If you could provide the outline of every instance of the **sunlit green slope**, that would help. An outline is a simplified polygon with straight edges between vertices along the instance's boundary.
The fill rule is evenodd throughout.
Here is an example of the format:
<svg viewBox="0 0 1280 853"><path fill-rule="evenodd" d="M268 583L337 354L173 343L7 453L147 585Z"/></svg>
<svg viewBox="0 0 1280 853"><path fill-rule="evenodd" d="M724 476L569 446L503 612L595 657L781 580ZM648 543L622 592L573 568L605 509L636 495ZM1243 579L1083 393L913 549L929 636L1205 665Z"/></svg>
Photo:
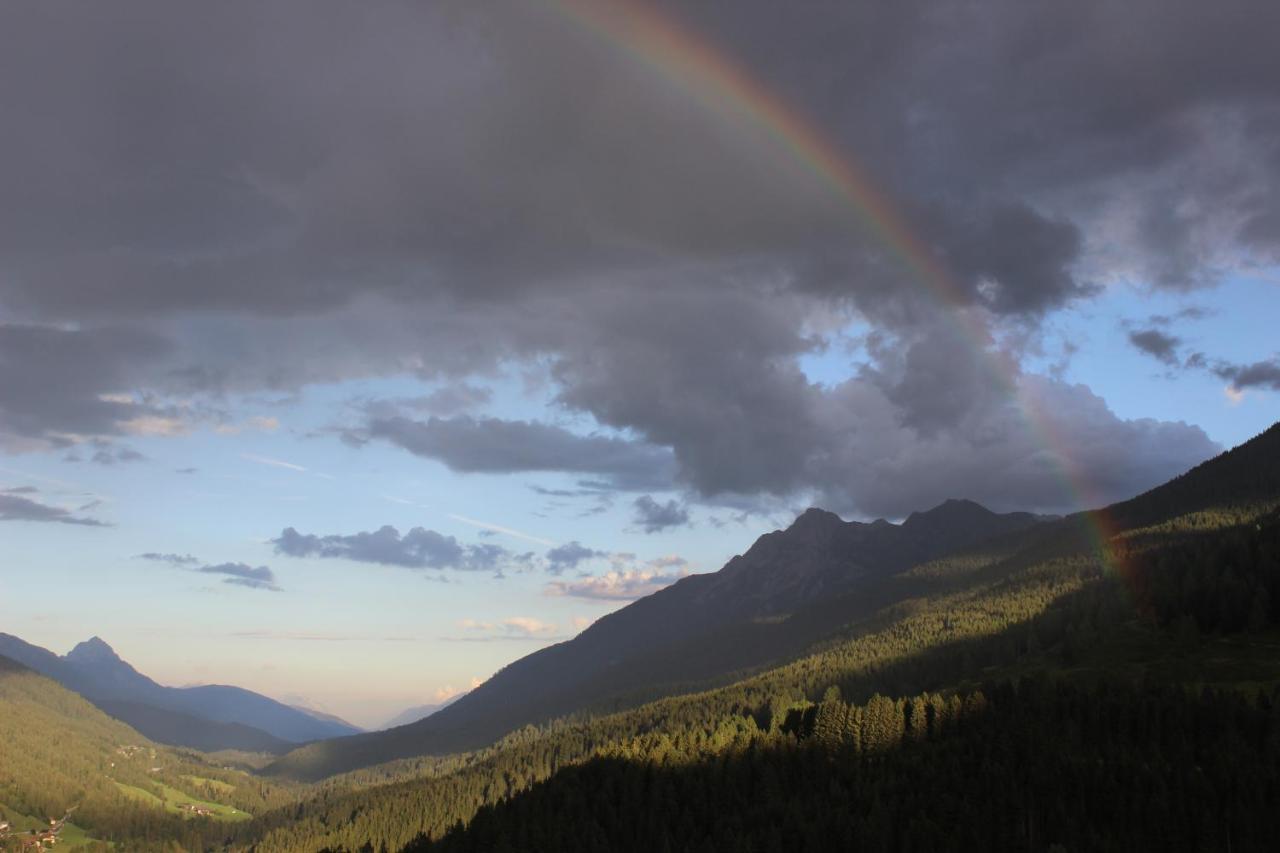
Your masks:
<svg viewBox="0 0 1280 853"><path fill-rule="evenodd" d="M209 837L216 836L215 820L244 820L251 814L288 801L291 795L278 785L209 765L194 755L158 746L58 684L6 658L0 657L0 812L17 829L26 830L72 811L72 821L60 843L93 839L116 843L116 849L202 849ZM210 809L210 816L195 815L195 807Z"/></svg>

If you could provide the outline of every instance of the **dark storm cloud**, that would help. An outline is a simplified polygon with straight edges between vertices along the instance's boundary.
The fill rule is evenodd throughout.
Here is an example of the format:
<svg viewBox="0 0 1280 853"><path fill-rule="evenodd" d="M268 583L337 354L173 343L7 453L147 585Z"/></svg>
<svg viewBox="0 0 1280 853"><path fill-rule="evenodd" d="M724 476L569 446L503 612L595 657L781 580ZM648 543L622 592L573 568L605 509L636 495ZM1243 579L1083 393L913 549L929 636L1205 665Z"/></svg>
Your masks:
<svg viewBox="0 0 1280 853"><path fill-rule="evenodd" d="M66 509L48 505L33 499L22 497L16 489L0 493L0 521L23 521L48 522L97 527L108 526L103 522L91 518L74 516Z"/></svg>
<svg viewBox="0 0 1280 853"><path fill-rule="evenodd" d="M672 447L683 478L702 494L742 491L785 491L803 485L802 460L820 439L823 426L814 420L814 405L819 393L807 380L794 359L814 347L799 331L803 314L795 300L764 294L724 294L648 287L616 293L595 312L594 324L579 331L579 340L564 349L552 368L561 385L560 401L574 409L587 411L600 423L634 431L651 444ZM670 488L654 478L637 488Z"/></svg>
<svg viewBox="0 0 1280 853"><path fill-rule="evenodd" d="M492 544L462 545L453 537L419 527L412 528L402 536L395 527L385 525L377 530L346 535L327 535L301 534L292 527L284 529L279 537L271 541L278 553L294 557L340 558L354 561L421 569L499 570L514 557L506 549Z"/></svg>
<svg viewBox="0 0 1280 853"><path fill-rule="evenodd" d="M0 440L5 447L113 436L171 416L163 401L400 374L459 384L513 365L546 367L556 403L632 439L577 434L551 425L458 416L484 399L425 397L426 419L375 417L366 432L461 471L566 471L642 492L684 484L703 498L817 491L848 508L886 513L956 495L1043 508L1076 501L973 344L958 343L919 269L938 264L956 284L954 301L979 308L977 324L1030 323L1116 277L1181 288L1209 285L1219 270L1280 253L1280 54L1274 49L1280 6L1240 0L957 4L719 1L665 5L814 125L898 208L911 240L850 203L834 178L787 154L771 131L697 100L698 87L677 85L539 4L173 3L125 0L100 8L54 0L0 7L0 98L7 110L0 144L0 306L9 325L0 326ZM1085 389L1023 375L1001 370L1075 411L1048 409L1057 431L1083 430L1072 459L1109 497L1140 489L1213 453L1214 445L1194 427L1119 419ZM809 383L798 362L816 349L814 331L856 318L871 322L880 336L861 372L837 388Z"/></svg>
<svg viewBox="0 0 1280 853"><path fill-rule="evenodd" d="M633 501L634 516L633 521L647 533L653 533L689 524L690 516L688 508L673 498L662 504L649 495L644 495Z"/></svg>
<svg viewBox="0 0 1280 853"><path fill-rule="evenodd" d="M669 484L675 472L670 453L659 447L612 437L578 435L560 427L535 422L459 416L416 421L404 417L374 418L366 426L370 438L387 440L417 455L437 460L456 471L494 473L541 471L560 471L598 474L606 477L615 488L632 489L651 487L655 484Z"/></svg>
<svg viewBox="0 0 1280 853"><path fill-rule="evenodd" d="M194 569L194 572L223 576L223 582L227 584L273 591L281 591L270 568L263 566L253 567L243 563L229 563L207 565Z"/></svg>
<svg viewBox="0 0 1280 853"><path fill-rule="evenodd" d="M1090 293L1096 288L1078 280L1072 269L1083 249L1083 237L1078 226L1064 219L1050 219L1025 204L1004 202L975 212L955 211L935 212L931 218L938 224L932 226L945 258L944 263L968 287L970 299L1002 314L1038 314Z"/></svg>
<svg viewBox="0 0 1280 853"><path fill-rule="evenodd" d="M553 14L523 4L321 5L233 2L186 7L136 0L96 14L60 1L7 8L0 48L12 129L0 146L9 200L2 217L12 304L62 317L208 308L294 313L335 308L373 290L404 299L444 290L505 296L514 285L580 287L579 274L675 257L764 258L775 269L827 254L848 271L836 289L853 294L887 262L830 188L778 152L768 134L748 124L726 130L722 118ZM1054 10L1002 1L975 9L909 1L890 11L854 4L807 4L781 15L769 3L720 0L677 12L818 125L903 203L907 218L978 299L1000 312L1037 313L1088 291L1072 268L1099 229L1089 212L1120 203L1132 206L1136 259L1170 281L1190 279L1244 228L1255 246L1277 202L1256 188L1273 185L1277 143L1270 112L1280 75L1269 38L1280 11L1241 1L1211 12L1195 2L1078 3ZM1206 136L1197 121L1212 114L1226 133ZM1235 219L1219 246L1205 240Z"/></svg>
<svg viewBox="0 0 1280 853"><path fill-rule="evenodd" d="M1130 332L1128 336L1130 342L1134 347L1164 363L1173 366L1179 363L1177 351L1182 342L1180 338L1162 332L1157 329L1152 328Z"/></svg>
<svg viewBox="0 0 1280 853"><path fill-rule="evenodd" d="M128 422L158 414L156 408L114 396L131 390L140 372L171 349L167 342L155 334L124 327L72 330L36 325L0 324L0 442L7 433L12 438L46 439L64 434L77 435L118 434Z"/></svg>

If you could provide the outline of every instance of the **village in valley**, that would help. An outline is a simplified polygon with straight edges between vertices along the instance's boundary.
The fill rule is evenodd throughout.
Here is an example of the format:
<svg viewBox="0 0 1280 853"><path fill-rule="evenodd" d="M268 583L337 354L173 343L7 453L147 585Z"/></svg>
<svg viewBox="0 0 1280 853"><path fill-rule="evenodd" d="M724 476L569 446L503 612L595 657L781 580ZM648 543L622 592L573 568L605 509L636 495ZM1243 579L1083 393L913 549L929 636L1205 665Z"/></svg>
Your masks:
<svg viewBox="0 0 1280 853"><path fill-rule="evenodd" d="M0 849L21 851L45 849L56 846L60 839L64 826L76 807L72 807L60 818L50 818L46 829L21 831L15 830L7 820L0 816Z"/></svg>

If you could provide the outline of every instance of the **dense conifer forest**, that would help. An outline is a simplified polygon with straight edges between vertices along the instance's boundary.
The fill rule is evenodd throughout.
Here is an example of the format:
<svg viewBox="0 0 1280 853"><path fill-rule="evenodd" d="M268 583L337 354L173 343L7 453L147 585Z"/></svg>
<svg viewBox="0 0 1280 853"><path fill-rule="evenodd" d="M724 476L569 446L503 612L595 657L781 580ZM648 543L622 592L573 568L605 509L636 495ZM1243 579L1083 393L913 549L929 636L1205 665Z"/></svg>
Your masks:
<svg viewBox="0 0 1280 853"><path fill-rule="evenodd" d="M715 755L684 761L620 752L564 770L518 797L481 809L466 828L460 825L436 842L421 840L405 849L417 853L467 853L519 851L739 851L912 850L1264 851L1272 849L1280 827L1274 805L1280 801L1280 710L1273 695L1250 698L1235 692L1121 685L1089 687L1029 677L964 695L925 694L896 700L877 695L864 705L845 705L833 692L782 733L741 732Z"/></svg>

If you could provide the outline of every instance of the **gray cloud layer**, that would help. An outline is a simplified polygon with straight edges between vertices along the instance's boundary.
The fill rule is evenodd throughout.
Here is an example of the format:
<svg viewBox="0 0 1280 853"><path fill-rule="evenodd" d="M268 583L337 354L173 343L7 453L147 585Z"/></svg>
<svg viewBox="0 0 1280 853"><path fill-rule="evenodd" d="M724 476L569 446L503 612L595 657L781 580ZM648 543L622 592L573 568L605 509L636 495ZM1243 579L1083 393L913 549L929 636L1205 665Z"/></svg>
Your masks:
<svg viewBox="0 0 1280 853"><path fill-rule="evenodd" d="M668 450L618 438L578 435L560 427L540 423L460 416L452 418L431 418L424 422L395 416L371 419L366 427L369 437L387 440L415 454L440 461L455 471L491 473L558 471L595 475L606 478L618 487L630 489L671 485L674 475L674 465Z"/></svg>
<svg viewBox="0 0 1280 853"><path fill-rule="evenodd" d="M1045 454L1063 448L1099 499L1121 498L1182 470L1218 449L1195 427L1118 418L1086 389L1018 373L995 382L972 341L956 341L955 319L822 176L785 154L767 128L730 118L536 3L359 4L243 0L197 5L125 0L100 9L51 0L0 8L0 91L7 127L0 146L0 448L33 449L149 430L192 415L174 401L399 373L456 384L515 365L545 368L556 404L625 438L457 414L485 401L462 393L422 400L428 418L374 417L367 434L463 471L568 471L641 492L682 486L708 499L815 492L838 509L895 514L961 494L1003 506L1060 509L1080 500ZM1208 286L1223 269L1280 256L1280 61L1273 46L1280 6L1243 0L1044 4L1005 0L969 6L930 2L777 4L755 0L707 0L675 12L814 124L897 204L922 253L945 269L986 334L1087 298L1107 278L1132 278L1175 289ZM857 317L875 327L860 372L832 388L809 383L798 363L819 346L814 332ZM1048 444L1008 392L1010 382L1044 407L1039 417L1065 442ZM1222 367L1240 387L1275 388L1267 363Z"/></svg>

